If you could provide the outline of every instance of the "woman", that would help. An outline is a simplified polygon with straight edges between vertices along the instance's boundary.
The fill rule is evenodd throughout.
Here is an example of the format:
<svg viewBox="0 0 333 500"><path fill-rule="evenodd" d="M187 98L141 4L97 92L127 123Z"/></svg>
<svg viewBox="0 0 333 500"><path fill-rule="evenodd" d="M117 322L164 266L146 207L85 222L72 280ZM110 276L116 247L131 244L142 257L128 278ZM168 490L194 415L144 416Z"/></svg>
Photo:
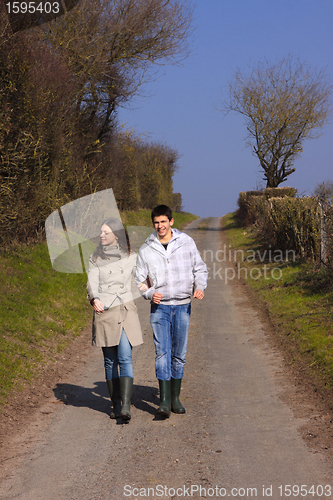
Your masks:
<svg viewBox="0 0 333 500"><path fill-rule="evenodd" d="M117 219L111 218L105 221L101 228L100 243L94 253L90 256L87 287L88 297L94 309L92 344L103 349L106 381L113 407L110 417L115 418L121 417L125 422L131 419L130 409L133 384L132 347L143 343L142 334L136 307L131 291L132 273L136 265L136 254L131 253L127 233L121 222Z"/></svg>

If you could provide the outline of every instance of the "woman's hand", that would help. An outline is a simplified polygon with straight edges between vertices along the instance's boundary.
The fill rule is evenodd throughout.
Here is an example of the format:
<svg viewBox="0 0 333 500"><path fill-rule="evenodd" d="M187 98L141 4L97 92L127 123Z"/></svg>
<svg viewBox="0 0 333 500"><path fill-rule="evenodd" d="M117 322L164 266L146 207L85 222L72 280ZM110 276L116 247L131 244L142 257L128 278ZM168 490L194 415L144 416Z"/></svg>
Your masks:
<svg viewBox="0 0 333 500"><path fill-rule="evenodd" d="M100 313L104 312L104 307L102 303L99 299L94 299L93 306L95 312L99 312Z"/></svg>
<svg viewBox="0 0 333 500"><path fill-rule="evenodd" d="M144 283L141 283L138 288L139 288L140 292L146 292L148 290L148 286Z"/></svg>

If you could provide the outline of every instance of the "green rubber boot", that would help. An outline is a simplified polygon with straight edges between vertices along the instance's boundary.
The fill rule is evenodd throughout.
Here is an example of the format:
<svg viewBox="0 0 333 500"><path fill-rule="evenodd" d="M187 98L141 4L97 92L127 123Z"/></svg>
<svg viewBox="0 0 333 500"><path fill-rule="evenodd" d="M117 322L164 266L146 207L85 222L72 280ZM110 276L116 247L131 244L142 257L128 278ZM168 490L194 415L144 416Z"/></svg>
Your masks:
<svg viewBox="0 0 333 500"><path fill-rule="evenodd" d="M120 382L119 378L118 378L110 380L106 380L109 393L113 406L113 408L110 414L110 419L115 419L119 418L121 409L120 383Z"/></svg>
<svg viewBox="0 0 333 500"><path fill-rule="evenodd" d="M159 380L160 396L160 405L156 413L156 415L158 415L167 418L170 416L171 406L171 385L169 380Z"/></svg>
<svg viewBox="0 0 333 500"><path fill-rule="evenodd" d="M133 378L129 377L120 377L120 390L122 405L120 416L124 421L129 421L131 418L130 408L131 404L131 400L133 389Z"/></svg>
<svg viewBox="0 0 333 500"><path fill-rule="evenodd" d="M185 409L179 400L179 398L181 386L182 379L175 379L171 378L171 408L174 413L180 414L184 414L186 410Z"/></svg>

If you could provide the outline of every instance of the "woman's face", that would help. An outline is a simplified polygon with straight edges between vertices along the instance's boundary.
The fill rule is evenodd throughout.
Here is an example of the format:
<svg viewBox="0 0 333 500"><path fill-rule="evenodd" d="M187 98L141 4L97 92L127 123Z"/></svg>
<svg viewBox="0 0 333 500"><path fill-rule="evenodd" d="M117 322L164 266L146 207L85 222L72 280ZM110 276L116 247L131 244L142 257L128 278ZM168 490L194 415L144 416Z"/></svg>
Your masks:
<svg viewBox="0 0 333 500"><path fill-rule="evenodd" d="M105 224L103 224L101 228L100 238L103 246L114 245L116 245L118 239L112 231L110 227Z"/></svg>

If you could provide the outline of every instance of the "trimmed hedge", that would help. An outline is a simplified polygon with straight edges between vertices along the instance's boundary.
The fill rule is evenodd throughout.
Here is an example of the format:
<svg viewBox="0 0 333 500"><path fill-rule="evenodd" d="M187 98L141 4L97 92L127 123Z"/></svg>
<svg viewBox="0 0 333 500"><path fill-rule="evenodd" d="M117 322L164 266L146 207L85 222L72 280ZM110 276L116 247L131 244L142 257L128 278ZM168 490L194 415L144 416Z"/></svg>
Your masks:
<svg viewBox="0 0 333 500"><path fill-rule="evenodd" d="M256 221L256 211L258 206L263 203L263 201L273 197L290 197L294 198L297 194L297 189L289 187L279 187L275 188L266 188L265 190L249 191L239 193L237 217L243 225L247 225L252 224Z"/></svg>
<svg viewBox="0 0 333 500"><path fill-rule="evenodd" d="M317 199L312 197L294 198L287 197L285 198L270 198L258 207L257 214L257 230L262 240L273 247L283 251L290 250L294 250L296 254L304 258L310 258L315 259L319 257L320 253L320 207Z"/></svg>
<svg viewBox="0 0 333 500"><path fill-rule="evenodd" d="M285 251L294 251L296 255L305 259L320 260L333 272L333 207L329 205L323 208L320 203L319 197L308 197L296 198L297 190L293 188L270 188L263 191L256 191L240 192L238 202L239 209L237 215L242 225L254 225L258 238L262 245ZM325 252L321 247L325 241Z"/></svg>

